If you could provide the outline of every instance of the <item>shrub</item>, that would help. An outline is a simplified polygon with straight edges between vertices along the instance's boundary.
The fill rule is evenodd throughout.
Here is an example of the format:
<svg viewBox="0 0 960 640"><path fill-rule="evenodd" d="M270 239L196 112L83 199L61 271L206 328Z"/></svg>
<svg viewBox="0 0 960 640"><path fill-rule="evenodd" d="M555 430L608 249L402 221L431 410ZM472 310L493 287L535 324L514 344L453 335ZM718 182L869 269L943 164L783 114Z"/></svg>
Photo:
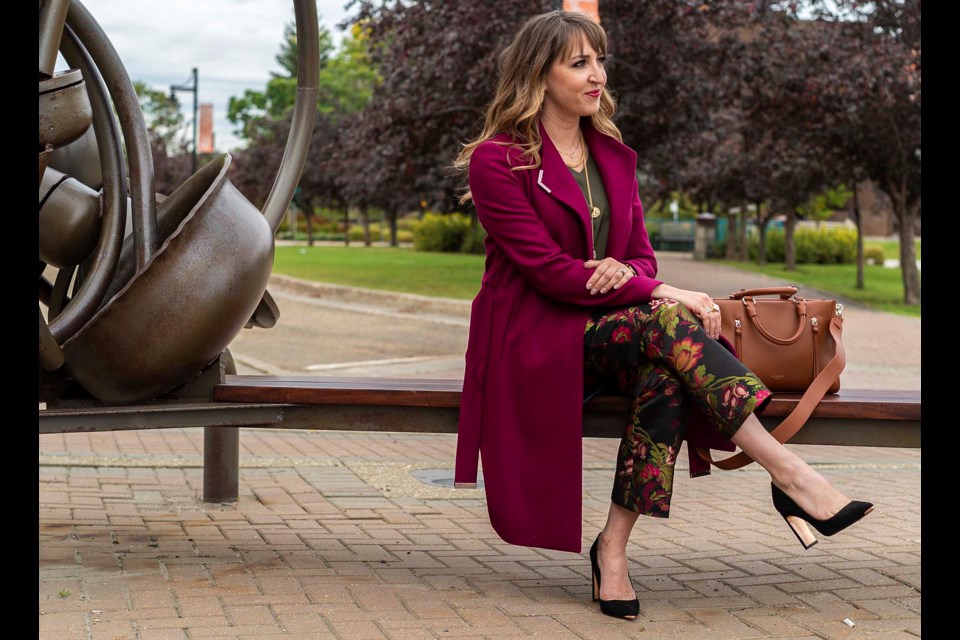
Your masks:
<svg viewBox="0 0 960 640"><path fill-rule="evenodd" d="M363 241L363 229L362 225L352 225L349 231L349 237L351 241ZM379 223L370 223L370 233L371 241L380 241Z"/></svg>
<svg viewBox="0 0 960 640"><path fill-rule="evenodd" d="M389 241L389 226L383 228L381 238L381 229L380 224L375 222L370 224L370 238L372 242ZM398 225L397 236L398 243L406 243L413 242L413 232L403 228ZM358 224L350 227L349 235L351 242L358 241L363 241L363 226Z"/></svg>
<svg viewBox="0 0 960 640"><path fill-rule="evenodd" d="M403 216L398 216L397 224L398 230L404 230L413 231L419 220L419 218L415 215L405 215Z"/></svg>
<svg viewBox="0 0 960 640"><path fill-rule="evenodd" d="M659 235L661 220L656 218L645 218L644 222L646 230L651 241L659 237Z"/></svg>
<svg viewBox="0 0 960 640"><path fill-rule="evenodd" d="M477 224L468 228L466 233L460 250L462 253L475 254L485 254L484 240L487 234L481 225Z"/></svg>
<svg viewBox="0 0 960 640"><path fill-rule="evenodd" d="M801 227L795 230L794 237L797 264L845 264L854 263L856 259L856 233L854 229L823 227L818 229ZM785 262L785 234L782 230L776 229L768 232L766 238L766 253L768 262ZM748 241L748 254L753 261L757 259L759 243L758 235L752 235Z"/></svg>
<svg viewBox="0 0 960 640"><path fill-rule="evenodd" d="M768 262L784 262L785 258L785 237L782 232L774 230L769 230L766 235L766 258ZM759 232L748 237L748 256L750 260L757 261L759 254Z"/></svg>
<svg viewBox="0 0 960 640"><path fill-rule="evenodd" d="M885 259L885 254L882 248L877 246L869 246L864 248L864 262L869 265L875 265L882 266Z"/></svg>
<svg viewBox="0 0 960 640"><path fill-rule="evenodd" d="M315 237L320 234L342 234L342 221L330 220L325 219L318 216L313 216L311 222L313 232ZM297 230L298 234L306 234L307 228L307 220L305 215L299 214L297 217ZM289 217L285 215L278 228L278 232L286 234L290 233Z"/></svg>
<svg viewBox="0 0 960 640"><path fill-rule="evenodd" d="M444 215L428 213L413 227L413 236L414 248L419 251L454 252L459 252L470 229L470 217L464 214L452 214Z"/></svg>
<svg viewBox="0 0 960 640"><path fill-rule="evenodd" d="M342 222L332 221L319 223L313 222L313 230L317 233L327 233L331 234L342 233ZM304 219L302 222L298 221L298 227L305 231L306 229L306 222Z"/></svg>

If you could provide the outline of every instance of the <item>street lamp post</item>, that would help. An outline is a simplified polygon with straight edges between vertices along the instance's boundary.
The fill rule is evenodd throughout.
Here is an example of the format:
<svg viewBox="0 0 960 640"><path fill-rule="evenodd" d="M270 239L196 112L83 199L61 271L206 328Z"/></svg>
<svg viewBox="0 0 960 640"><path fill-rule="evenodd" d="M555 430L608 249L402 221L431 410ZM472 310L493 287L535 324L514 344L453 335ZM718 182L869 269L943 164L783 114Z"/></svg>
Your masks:
<svg viewBox="0 0 960 640"><path fill-rule="evenodd" d="M188 91L193 93L193 126L192 149L192 173L196 173L197 169L197 153L198 141L197 137L198 117L198 67L193 67L191 74L192 84L183 83L179 85L170 85L170 97L172 101L175 97L175 91Z"/></svg>

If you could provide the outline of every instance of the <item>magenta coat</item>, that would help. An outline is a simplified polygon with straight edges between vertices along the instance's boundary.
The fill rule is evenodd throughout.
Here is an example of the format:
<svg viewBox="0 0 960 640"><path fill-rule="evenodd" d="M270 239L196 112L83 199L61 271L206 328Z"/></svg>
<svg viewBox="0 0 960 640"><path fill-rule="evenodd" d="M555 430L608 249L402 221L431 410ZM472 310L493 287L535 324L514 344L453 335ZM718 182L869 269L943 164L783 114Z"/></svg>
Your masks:
<svg viewBox="0 0 960 640"><path fill-rule="evenodd" d="M615 139L599 132L584 118L584 138L600 172L609 202L609 234L606 255L633 266L638 274L619 289L591 296L585 285L593 272L582 265L590 256L590 220L583 194L541 125L541 167L514 171L509 168L529 164L517 150L495 142L508 140L501 135L478 146L471 157L468 180L480 221L487 232L485 274L472 307L458 435L455 481L460 485L475 483L481 453L490 521L502 539L512 544L581 552L582 421L584 329L592 308L617 307L647 302L658 283L656 260L646 232L636 176L637 153Z"/></svg>

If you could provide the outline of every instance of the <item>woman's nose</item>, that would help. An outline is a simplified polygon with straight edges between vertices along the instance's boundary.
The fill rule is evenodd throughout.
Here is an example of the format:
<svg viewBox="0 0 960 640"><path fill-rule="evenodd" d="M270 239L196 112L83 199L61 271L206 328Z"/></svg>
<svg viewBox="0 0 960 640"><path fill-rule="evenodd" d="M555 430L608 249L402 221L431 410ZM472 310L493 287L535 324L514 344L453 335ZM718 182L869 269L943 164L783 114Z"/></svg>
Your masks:
<svg viewBox="0 0 960 640"><path fill-rule="evenodd" d="M598 84L604 84L606 79L606 75L603 67L598 64L600 63L596 63L592 66L592 70L590 75L589 80Z"/></svg>

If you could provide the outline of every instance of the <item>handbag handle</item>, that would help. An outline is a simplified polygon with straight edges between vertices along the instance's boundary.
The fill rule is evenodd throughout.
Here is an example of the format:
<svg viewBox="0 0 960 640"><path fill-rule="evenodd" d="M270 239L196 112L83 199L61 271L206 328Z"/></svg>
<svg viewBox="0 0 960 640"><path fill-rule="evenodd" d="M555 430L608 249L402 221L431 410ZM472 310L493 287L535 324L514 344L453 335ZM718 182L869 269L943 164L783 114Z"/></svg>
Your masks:
<svg viewBox="0 0 960 640"><path fill-rule="evenodd" d="M786 443L803 427L831 386L839 377L845 366L845 351L841 342L842 316L836 314L832 319L828 329L836 344L836 354L814 380L803 395L792 412L775 428L770 432L779 443ZM704 460L723 470L731 470L740 468L752 462L752 458L742 451L722 460L713 460L709 448L696 447L697 454Z"/></svg>
<svg viewBox="0 0 960 640"><path fill-rule="evenodd" d="M785 339L777 338L766 331L761 324L758 315L755 302L752 297L746 297L742 300L747 312L748 316L758 331L769 341L779 345L789 345L798 341L803 334L807 316L807 308L805 299L801 298L795 300L799 322L799 326L795 334L789 338Z"/></svg>
<svg viewBox="0 0 960 640"><path fill-rule="evenodd" d="M737 300L747 297L752 297L764 295L778 295L785 300L795 295L798 291L797 286L789 285L784 287L771 287L761 288L743 289L729 294L729 299Z"/></svg>

